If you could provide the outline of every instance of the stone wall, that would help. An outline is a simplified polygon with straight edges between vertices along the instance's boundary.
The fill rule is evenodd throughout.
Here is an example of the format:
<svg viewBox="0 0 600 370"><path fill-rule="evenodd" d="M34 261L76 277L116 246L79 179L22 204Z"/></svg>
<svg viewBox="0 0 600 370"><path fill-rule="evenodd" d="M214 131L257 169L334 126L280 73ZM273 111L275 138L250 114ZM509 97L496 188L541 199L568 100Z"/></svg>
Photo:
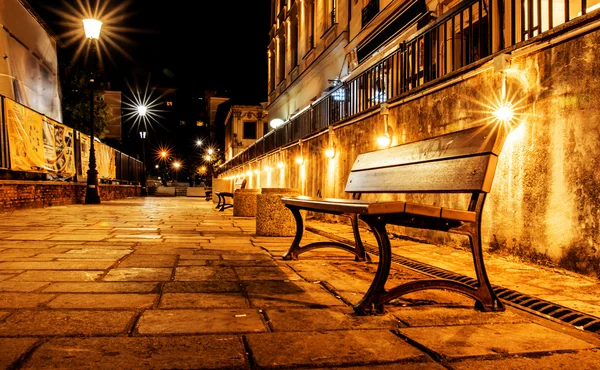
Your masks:
<svg viewBox="0 0 600 370"><path fill-rule="evenodd" d="M579 272L598 276L600 272L600 133L600 55L597 51L600 44L600 30L591 32L529 52L517 49L513 56L511 70L506 73L506 96L515 106L516 124L501 153L494 183L485 207L482 227L484 243L490 251L517 256L527 260L561 266ZM372 112L357 122L336 129L334 139L337 155L331 160L323 155L328 142L327 133L302 143L302 154L305 159L303 166L293 162L300 152L298 144L223 175L234 175L252 169L270 167L271 171L252 176L248 187L296 187L305 195L328 197L350 197L343 192L349 171L358 154L376 149L375 138L383 132L383 118L378 112ZM493 122L491 113L501 97L503 74L482 67L479 74L412 100L390 101L389 130L395 145ZM436 232L426 232L393 228L391 230L436 243L454 243L465 246L467 238ZM427 200L443 206L465 207L468 199L445 195L429 195ZM538 42L545 42L568 31L564 26ZM384 196L390 198L423 200L423 195ZM280 161L286 165L280 169L276 166Z"/></svg>
<svg viewBox="0 0 600 370"><path fill-rule="evenodd" d="M17 209L46 207L51 206L73 204L84 204L86 183L69 183L42 181L0 181L0 212L12 211ZM140 186L122 185L113 185L101 184L99 188L100 197L102 201L126 198L140 195Z"/></svg>

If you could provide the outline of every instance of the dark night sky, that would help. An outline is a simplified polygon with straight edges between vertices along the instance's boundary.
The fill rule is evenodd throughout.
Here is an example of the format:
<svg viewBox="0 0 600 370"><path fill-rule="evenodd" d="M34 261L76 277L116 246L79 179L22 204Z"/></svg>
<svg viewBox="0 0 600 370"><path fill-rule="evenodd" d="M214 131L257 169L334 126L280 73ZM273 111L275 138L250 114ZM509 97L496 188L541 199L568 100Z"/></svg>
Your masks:
<svg viewBox="0 0 600 370"><path fill-rule="evenodd" d="M267 99L267 61L266 52L268 40L270 9L270 0L211 1L207 0L129 0L125 13L129 14L119 25L133 29L122 34L132 43L118 43L132 56L130 61L115 51L116 64L107 63L105 71L116 88L124 86L124 81L135 82L132 73L137 69L139 77L154 84L182 89L197 95L208 89L228 92L229 96L245 103L258 103ZM63 8L63 0L27 0L58 36L63 33L58 18L48 7ZM68 57L72 50L66 49L59 54ZM111 4L117 5L122 1L112 0Z"/></svg>

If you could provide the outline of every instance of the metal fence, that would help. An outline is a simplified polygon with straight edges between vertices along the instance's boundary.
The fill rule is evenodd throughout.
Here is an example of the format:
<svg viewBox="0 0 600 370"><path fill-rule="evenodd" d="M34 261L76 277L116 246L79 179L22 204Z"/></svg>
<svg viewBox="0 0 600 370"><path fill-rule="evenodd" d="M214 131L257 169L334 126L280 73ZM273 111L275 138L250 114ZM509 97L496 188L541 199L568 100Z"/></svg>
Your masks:
<svg viewBox="0 0 600 370"><path fill-rule="evenodd" d="M142 162L113 148L114 154L115 178L105 180L128 184L142 184L145 169ZM0 96L1 117L0 126L0 170L4 170L11 171L11 164L10 151L5 113L5 96ZM82 168L82 155L78 132L74 129L73 156L75 163L75 180L77 180L77 175L85 177L87 168ZM33 172L40 172L38 171L30 171Z"/></svg>
<svg viewBox="0 0 600 370"><path fill-rule="evenodd" d="M435 21L427 25L402 43L398 50L352 79L333 87L328 94L288 121L282 126L272 131L222 166L221 170L228 170L284 146L325 130L329 126L353 117L412 90L514 45L531 38L600 7L600 3L586 0L563 0L558 2L550 0L466 0L451 9Z"/></svg>

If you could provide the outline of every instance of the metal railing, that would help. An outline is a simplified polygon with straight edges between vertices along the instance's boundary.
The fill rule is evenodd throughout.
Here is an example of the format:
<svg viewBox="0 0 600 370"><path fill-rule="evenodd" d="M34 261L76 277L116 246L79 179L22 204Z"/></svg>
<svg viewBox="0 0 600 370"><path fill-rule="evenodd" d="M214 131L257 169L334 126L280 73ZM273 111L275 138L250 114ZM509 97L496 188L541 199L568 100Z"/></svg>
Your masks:
<svg viewBox="0 0 600 370"><path fill-rule="evenodd" d="M270 132L243 152L223 165L220 170L228 170L294 142L325 130L329 126L356 116L394 98L489 56L510 46L518 44L599 7L600 2L588 7L588 0L564 0L560 8L550 0L466 0L451 9L435 21L429 24L404 41L396 51L355 77L330 90L327 95L311 105L301 113L291 118L282 126ZM371 2L378 5L378 1Z"/></svg>

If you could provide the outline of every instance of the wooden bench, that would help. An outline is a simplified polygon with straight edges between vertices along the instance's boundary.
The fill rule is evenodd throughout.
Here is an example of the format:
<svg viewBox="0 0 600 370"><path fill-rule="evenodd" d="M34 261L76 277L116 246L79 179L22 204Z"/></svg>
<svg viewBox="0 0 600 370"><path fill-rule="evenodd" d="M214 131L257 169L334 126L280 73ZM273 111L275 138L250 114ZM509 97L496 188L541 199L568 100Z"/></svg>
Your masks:
<svg viewBox="0 0 600 370"><path fill-rule="evenodd" d="M508 130L499 124L491 124L362 154L358 156L348 177L345 192L352 194L352 199L315 198L303 196L281 198L294 215L297 229L295 237L289 249L282 257L287 260L297 259L300 254L317 248L330 247L339 248L353 253L359 261L368 257L361 242L357 223L359 219L365 222L375 235L378 244L379 256L378 268L368 291L354 309L359 315L383 313L385 303L409 293L427 289L444 289L459 292L476 300L475 308L482 311L504 311L504 306L492 290L484 265L481 241L481 219L486 194L490 191L499 155ZM390 270L392 254L386 228L388 224L423 229L436 230L465 235L469 237L478 284L477 288L453 280L439 279L410 281L386 291L385 286ZM321 242L300 246L304 228L300 210L350 216L355 237L355 246L335 242ZM412 201L389 200L362 200L360 195L367 193L466 193L471 195L466 209L458 209Z"/></svg>
<svg viewBox="0 0 600 370"><path fill-rule="evenodd" d="M224 211L225 209L233 207L233 203L231 202L228 203L227 200L233 200L233 192L216 192L218 199L218 203L215 208L220 211ZM244 179L238 179L234 184L234 189L245 189L247 181L244 177Z"/></svg>
<svg viewBox="0 0 600 370"><path fill-rule="evenodd" d="M206 186L204 187L205 195L205 200L207 201L212 200L212 187L208 187Z"/></svg>

